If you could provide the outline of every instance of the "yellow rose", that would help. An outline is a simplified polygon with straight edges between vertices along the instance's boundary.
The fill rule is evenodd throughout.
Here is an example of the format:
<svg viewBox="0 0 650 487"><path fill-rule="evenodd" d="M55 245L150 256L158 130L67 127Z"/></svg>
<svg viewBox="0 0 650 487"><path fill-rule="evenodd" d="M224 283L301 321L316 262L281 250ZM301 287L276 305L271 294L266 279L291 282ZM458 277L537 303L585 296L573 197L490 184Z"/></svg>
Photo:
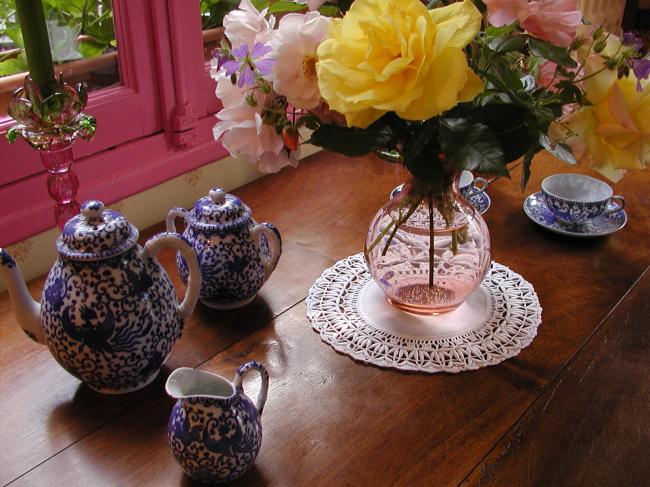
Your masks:
<svg viewBox="0 0 650 487"><path fill-rule="evenodd" d="M622 178L626 169L642 169L650 159L650 83L641 80L642 92L637 92L637 79L632 73L626 78L618 79L615 71L607 70L601 71L603 59L587 58L585 69L585 77L594 74L582 84L589 101L594 105L582 107L566 116L561 122L552 126L550 135L554 140L563 141L570 144L577 159L586 159L593 169L615 182Z"/></svg>
<svg viewBox="0 0 650 487"><path fill-rule="evenodd" d="M366 127L389 111L393 111L400 117L407 120L425 120L452 108L460 101L469 101L483 90L483 83L468 66L463 48L472 41L480 29L481 15L470 0L429 11L419 0L356 0L343 18L332 20L326 40L318 48L317 76L320 92L331 108L345 115L348 126Z"/></svg>

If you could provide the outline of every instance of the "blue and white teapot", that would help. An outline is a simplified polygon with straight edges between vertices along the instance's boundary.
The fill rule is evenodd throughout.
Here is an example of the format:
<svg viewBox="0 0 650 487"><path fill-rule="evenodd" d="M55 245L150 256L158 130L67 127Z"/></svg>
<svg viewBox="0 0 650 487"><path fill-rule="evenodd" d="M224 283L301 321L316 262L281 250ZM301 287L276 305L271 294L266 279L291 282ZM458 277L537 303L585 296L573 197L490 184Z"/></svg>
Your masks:
<svg viewBox="0 0 650 487"><path fill-rule="evenodd" d="M98 392L110 394L122 394L143 388L154 380L176 341L180 338L186 320L193 310L198 299L201 277L197 259L192 247L178 235L165 233L154 236L142 247L137 244L139 231L118 212L106 209L100 201L87 201L82 206L81 213L68 221L56 243L59 256L46 279L40 304L31 299L20 270L7 252L0 248L0 273L6 282L18 323L33 340L47 345L55 359L70 373ZM179 306L170 278L154 257L162 247L173 247L183 254L189 268L189 278L185 298Z"/></svg>
<svg viewBox="0 0 650 487"><path fill-rule="evenodd" d="M207 306L218 309L233 309L246 305L254 299L257 293L276 267L281 254L282 247L280 234L273 224L255 222L252 217L250 208L234 195L227 194L220 188L210 190L209 195L198 199L190 211L180 208L171 208L166 220L168 232L176 232L175 219L180 217L186 222L186 228L182 235L194 248L198 257L202 275L201 300ZM177 262L182 278L186 279L188 275L187 266L182 255L178 253Z"/></svg>

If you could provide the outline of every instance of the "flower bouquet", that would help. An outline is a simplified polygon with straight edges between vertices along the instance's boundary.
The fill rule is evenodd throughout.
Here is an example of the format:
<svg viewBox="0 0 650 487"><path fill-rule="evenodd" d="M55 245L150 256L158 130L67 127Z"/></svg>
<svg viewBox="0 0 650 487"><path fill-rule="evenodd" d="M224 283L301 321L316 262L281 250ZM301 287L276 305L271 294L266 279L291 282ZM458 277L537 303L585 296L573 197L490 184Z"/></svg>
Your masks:
<svg viewBox="0 0 650 487"><path fill-rule="evenodd" d="M611 180L619 180L627 169L643 168L650 153L650 89L646 80L650 72L650 61L644 58L643 45L633 34L615 35L583 19L575 0L465 0L460 2L405 0L309 0L305 3L279 0L269 5L242 0L240 7L224 17L225 41L214 53L212 75L217 81L216 93L223 105L213 134L232 155L243 155L256 162L262 171L276 171L286 165L296 165L303 128L310 129L307 142L352 157L380 150L395 151L412 177L372 221L364 249L371 273L392 303L414 312L443 312L456 308L479 284L490 263L488 231L480 215L458 194L457 181L460 170L494 176L507 176L512 163L522 164L522 189L528 181L534 155L542 149L573 165L580 159Z"/></svg>

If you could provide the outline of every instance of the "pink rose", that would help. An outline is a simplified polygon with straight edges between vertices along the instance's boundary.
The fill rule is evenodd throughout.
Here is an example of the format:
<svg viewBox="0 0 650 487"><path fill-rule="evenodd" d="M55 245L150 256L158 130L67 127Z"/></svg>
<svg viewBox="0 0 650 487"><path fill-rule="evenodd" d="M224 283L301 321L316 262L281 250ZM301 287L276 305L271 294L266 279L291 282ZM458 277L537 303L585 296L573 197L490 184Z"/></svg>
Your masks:
<svg viewBox="0 0 650 487"><path fill-rule="evenodd" d="M497 27L507 25L518 19L519 11L525 7L527 3L527 0L484 0L488 10L488 19L489 23Z"/></svg>
<svg viewBox="0 0 650 487"><path fill-rule="evenodd" d="M582 14L578 8L578 0L540 0L527 3L519 10L518 15L521 26L528 32L534 36L562 47L569 47L576 35L576 30L582 19Z"/></svg>
<svg viewBox="0 0 650 487"><path fill-rule="evenodd" d="M242 0L238 9L231 10L223 19L223 24L226 36L234 48L245 44L252 48L256 42L266 43L270 38L272 34L275 22L275 17L266 18L267 8L259 12L250 0Z"/></svg>
<svg viewBox="0 0 650 487"><path fill-rule="evenodd" d="M538 71L537 78L537 86L546 88L551 91L556 92L557 90L555 84L558 80L555 73L556 73L557 64L551 61L547 61L540 66Z"/></svg>

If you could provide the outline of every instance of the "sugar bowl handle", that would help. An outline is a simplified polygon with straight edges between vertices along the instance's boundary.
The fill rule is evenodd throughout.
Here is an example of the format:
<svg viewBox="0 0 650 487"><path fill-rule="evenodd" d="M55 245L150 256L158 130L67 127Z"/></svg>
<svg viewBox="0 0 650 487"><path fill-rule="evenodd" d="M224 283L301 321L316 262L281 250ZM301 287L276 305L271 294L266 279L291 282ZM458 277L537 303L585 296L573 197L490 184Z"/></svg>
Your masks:
<svg viewBox="0 0 650 487"><path fill-rule="evenodd" d="M237 369L233 382L235 387L239 393L244 393L242 384L243 378L250 370L257 370L260 374L262 382L258 396L256 407L261 416L266 400L268 391L269 375L265 367L257 361L251 361L244 364Z"/></svg>
<svg viewBox="0 0 650 487"><path fill-rule="evenodd" d="M264 282L268 279L276 267L282 252L282 244L280 234L276 227L269 223L260 223L255 225L251 231L251 237L253 241L258 249L259 255L265 269ZM265 236L268 243L270 258L267 260L262 243L262 236Z"/></svg>
<svg viewBox="0 0 650 487"><path fill-rule="evenodd" d="M179 235L175 233L161 233L149 239L146 243L140 255L143 260L153 259L163 247L170 247L179 251L186 261L189 270L189 274L185 296L182 303L176 308L183 321L192 313L199 297L202 277L196 253L192 246Z"/></svg>
<svg viewBox="0 0 650 487"><path fill-rule="evenodd" d="M182 218L187 224L187 212L184 208L176 207L171 209L170 210L166 218L166 228L168 232L177 233L175 222L176 218Z"/></svg>

